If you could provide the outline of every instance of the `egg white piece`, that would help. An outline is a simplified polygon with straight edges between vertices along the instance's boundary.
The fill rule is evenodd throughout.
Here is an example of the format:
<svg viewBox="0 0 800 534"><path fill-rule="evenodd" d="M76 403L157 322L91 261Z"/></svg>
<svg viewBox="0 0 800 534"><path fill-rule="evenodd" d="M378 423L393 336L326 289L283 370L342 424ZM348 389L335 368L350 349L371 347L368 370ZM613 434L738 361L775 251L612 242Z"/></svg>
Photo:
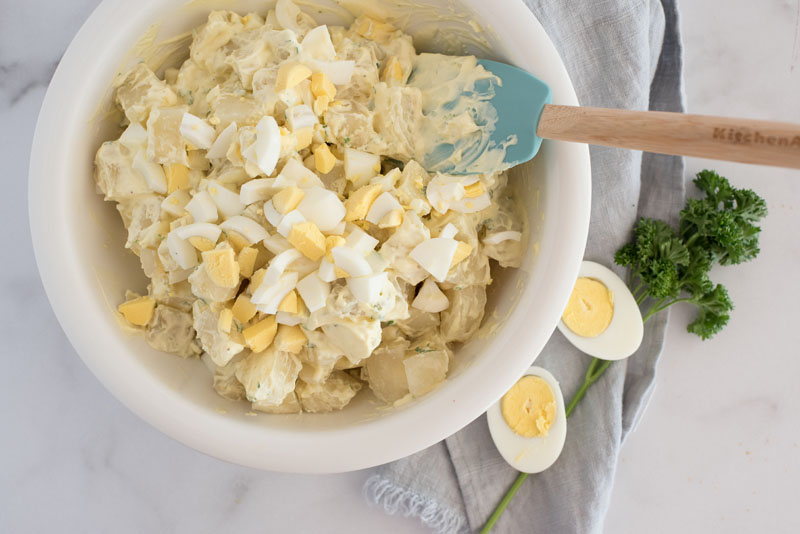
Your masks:
<svg viewBox="0 0 800 534"><path fill-rule="evenodd" d="M336 51L332 42L327 25L321 25L309 31L304 37L301 42L301 47L304 53L308 54L315 59L324 60L334 60L336 56Z"/></svg>
<svg viewBox="0 0 800 534"><path fill-rule="evenodd" d="M187 112L183 116L179 129L182 136L190 143L196 147L202 149L210 149L216 138L216 132L214 128L204 120Z"/></svg>
<svg viewBox="0 0 800 534"><path fill-rule="evenodd" d="M567 423L564 400L560 386L554 376L549 372L541 367L533 366L526 371L523 376L537 376L545 380L553 391L556 404L556 412L555 419L546 437L526 438L514 432L508 425L503 417L501 409L501 399L491 406L487 412L487 420L491 436L498 450L508 464L519 471L529 473L538 473L545 470L555 463L561 453L566 439Z"/></svg>
<svg viewBox="0 0 800 534"><path fill-rule="evenodd" d="M232 122L218 135L206 154L206 159L220 159L226 157L227 152L238 133L237 122Z"/></svg>
<svg viewBox="0 0 800 534"><path fill-rule="evenodd" d="M312 59L305 62L313 71L324 73L334 85L345 85L349 84L353 74L355 66L355 61L351 60L325 61L315 60Z"/></svg>
<svg viewBox="0 0 800 534"><path fill-rule="evenodd" d="M558 324L558 328L565 337L579 350L594 357L606 360L617 360L626 358L632 355L640 347L643 337L643 324L640 310L631 292L623 280L607 267L591 261L583 261L578 276L594 279L604 284L613 293L613 312L612 319L607 329L599 335L592 338L579 336L570 330L561 319Z"/></svg>
<svg viewBox="0 0 800 534"><path fill-rule="evenodd" d="M269 236L268 232L257 222L245 216L237 215L228 219L219 226L224 230L236 232L247 240L249 245L263 240Z"/></svg>
<svg viewBox="0 0 800 534"><path fill-rule="evenodd" d="M293 133L304 128L310 128L319 122L316 115L310 107L304 104L288 108L285 112L287 126Z"/></svg>
<svg viewBox="0 0 800 534"><path fill-rule="evenodd" d="M213 222L217 221L219 217L216 205L211 196L207 191L200 191L192 197L185 207L187 211L191 214L195 222Z"/></svg>

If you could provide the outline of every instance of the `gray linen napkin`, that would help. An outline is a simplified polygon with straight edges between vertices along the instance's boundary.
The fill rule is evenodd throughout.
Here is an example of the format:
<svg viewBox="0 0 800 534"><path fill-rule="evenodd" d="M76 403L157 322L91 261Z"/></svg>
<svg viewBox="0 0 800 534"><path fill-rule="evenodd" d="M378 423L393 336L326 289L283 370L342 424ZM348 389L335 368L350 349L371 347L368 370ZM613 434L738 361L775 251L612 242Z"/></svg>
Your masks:
<svg viewBox="0 0 800 534"><path fill-rule="evenodd" d="M683 111L682 56L676 0L525 0L551 37L564 60L582 105L644 110ZM667 316L664 312L647 322L643 346L630 359L615 363L593 387L569 421L566 445L559 460L547 472L529 477L495 527L495 532L577 533L600 532L609 501L620 445L643 411L652 389L655 367L663 346ZM415 455L377 468L365 487L366 498L389 512L416 516L438 533L452 533L479 530L518 474L501 459L490 438L484 415L456 434ZM683 159L608 148L592 147L593 189L592 215L586 258L610 266L621 276L625 273L612 265L614 251L630 239L631 229L639 216L673 220L684 201ZM556 331L536 362L551 371L561 383L565 398L570 398L582 381L591 358L577 351Z"/></svg>

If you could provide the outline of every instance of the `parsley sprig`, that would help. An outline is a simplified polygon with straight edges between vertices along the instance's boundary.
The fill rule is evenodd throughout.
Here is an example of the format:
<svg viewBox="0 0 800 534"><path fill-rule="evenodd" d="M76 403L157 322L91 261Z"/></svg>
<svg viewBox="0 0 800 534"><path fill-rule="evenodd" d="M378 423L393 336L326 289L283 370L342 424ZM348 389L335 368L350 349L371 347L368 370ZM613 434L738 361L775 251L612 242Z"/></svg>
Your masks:
<svg viewBox="0 0 800 534"><path fill-rule="evenodd" d="M677 302L688 302L698 309L697 316L686 329L706 340L719 332L728 322L733 305L725 287L710 280L709 273L716 264L725 265L737 264L751 260L758 255L760 228L756 225L767 213L766 202L753 191L733 188L727 179L712 171L706 170L699 173L693 183L705 194L704 198L688 200L686 206L680 213L680 222L678 232L664 221L643 218L639 221L634 230L634 240L617 251L614 262L630 269L629 284L638 304L644 303L649 297L653 301L643 317L644 321Z"/></svg>

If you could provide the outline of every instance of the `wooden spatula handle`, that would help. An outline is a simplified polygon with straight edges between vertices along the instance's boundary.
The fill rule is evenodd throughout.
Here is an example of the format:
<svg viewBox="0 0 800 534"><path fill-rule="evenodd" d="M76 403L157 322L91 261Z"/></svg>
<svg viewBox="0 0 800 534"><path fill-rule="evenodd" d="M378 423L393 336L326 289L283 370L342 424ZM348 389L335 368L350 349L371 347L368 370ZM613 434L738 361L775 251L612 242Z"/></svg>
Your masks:
<svg viewBox="0 0 800 534"><path fill-rule="evenodd" d="M542 113L536 134L543 138L646 151L656 153L689 156L748 163L796 168L800 168L800 125L787 123L662 112L645 112L599 108L546 105Z"/></svg>

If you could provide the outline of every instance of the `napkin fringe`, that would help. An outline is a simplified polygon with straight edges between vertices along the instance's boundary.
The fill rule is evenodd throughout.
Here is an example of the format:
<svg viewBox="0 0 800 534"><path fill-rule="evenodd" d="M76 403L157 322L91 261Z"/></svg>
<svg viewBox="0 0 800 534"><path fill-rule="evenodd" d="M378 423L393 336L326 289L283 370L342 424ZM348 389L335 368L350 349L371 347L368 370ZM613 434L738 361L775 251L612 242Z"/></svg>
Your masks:
<svg viewBox="0 0 800 534"><path fill-rule="evenodd" d="M463 531L464 521L460 514L442 506L435 500L399 485L392 481L379 475L374 475L366 481L364 488L365 496L369 502L383 507L384 511L390 515L400 513L407 517L417 517L437 534L455 534Z"/></svg>

